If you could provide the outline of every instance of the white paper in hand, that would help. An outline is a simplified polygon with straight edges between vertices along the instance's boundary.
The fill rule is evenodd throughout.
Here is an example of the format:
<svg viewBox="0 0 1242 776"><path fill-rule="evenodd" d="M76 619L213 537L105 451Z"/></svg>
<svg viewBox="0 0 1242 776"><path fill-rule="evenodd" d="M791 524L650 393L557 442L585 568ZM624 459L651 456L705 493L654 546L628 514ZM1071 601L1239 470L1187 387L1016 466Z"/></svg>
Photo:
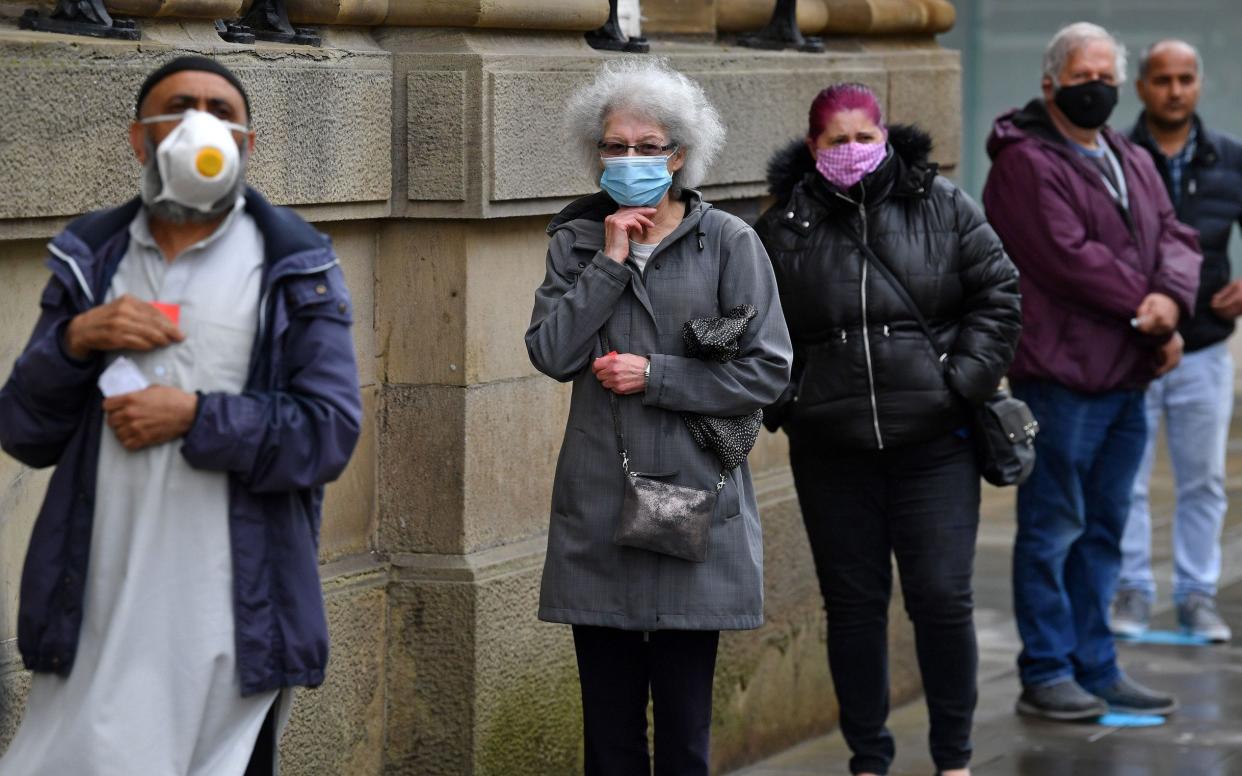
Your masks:
<svg viewBox="0 0 1242 776"><path fill-rule="evenodd" d="M104 397L111 397L142 390L149 387L150 383L133 361L124 356L119 356L112 363L100 376L98 380L99 387Z"/></svg>

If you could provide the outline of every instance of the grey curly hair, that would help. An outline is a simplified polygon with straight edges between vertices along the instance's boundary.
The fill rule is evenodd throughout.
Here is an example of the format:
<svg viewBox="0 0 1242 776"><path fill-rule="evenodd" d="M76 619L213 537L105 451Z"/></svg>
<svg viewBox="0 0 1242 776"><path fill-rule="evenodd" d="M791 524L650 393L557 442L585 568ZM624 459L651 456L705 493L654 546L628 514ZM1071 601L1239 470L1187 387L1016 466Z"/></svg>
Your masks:
<svg viewBox="0 0 1242 776"><path fill-rule="evenodd" d="M704 180L708 169L724 145L726 131L718 112L709 102L701 86L669 65L663 58L627 57L606 61L596 72L594 80L573 94L566 109L565 126L570 139L575 145L594 182L598 182L602 167L597 146L609 115L618 110L632 111L657 123L668 133L669 141L684 151L684 165L673 175L672 190L675 196L684 188L697 186Z"/></svg>

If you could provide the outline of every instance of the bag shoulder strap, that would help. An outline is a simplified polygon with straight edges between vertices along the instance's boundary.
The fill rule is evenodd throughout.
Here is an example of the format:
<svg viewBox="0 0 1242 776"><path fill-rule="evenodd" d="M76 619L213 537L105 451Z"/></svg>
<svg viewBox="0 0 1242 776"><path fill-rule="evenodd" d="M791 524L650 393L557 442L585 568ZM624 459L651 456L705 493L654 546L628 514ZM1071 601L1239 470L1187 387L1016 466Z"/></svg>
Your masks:
<svg viewBox="0 0 1242 776"><path fill-rule="evenodd" d="M625 473L629 475L629 459L620 422L619 411L619 404L616 394L610 390L605 389L609 395L610 407L618 455L620 456L622 468ZM598 335L599 341L605 355L612 351L605 331L602 327ZM726 484L728 469L722 468L720 478L715 488L718 493Z"/></svg>
<svg viewBox="0 0 1242 776"><path fill-rule="evenodd" d="M919 308L904 285L883 260L879 258L855 231L847 226L842 226L845 232L862 252L866 260L870 262L892 287L902 301L909 309L927 338L930 342L940 361L944 362L948 356L947 350L943 352Z"/></svg>

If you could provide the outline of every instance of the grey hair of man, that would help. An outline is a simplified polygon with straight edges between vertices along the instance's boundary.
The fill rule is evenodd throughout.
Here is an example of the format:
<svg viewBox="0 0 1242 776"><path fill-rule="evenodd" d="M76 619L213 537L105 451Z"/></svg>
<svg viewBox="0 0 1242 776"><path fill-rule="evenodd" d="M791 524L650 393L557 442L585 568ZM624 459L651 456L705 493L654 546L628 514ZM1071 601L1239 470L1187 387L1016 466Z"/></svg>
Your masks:
<svg viewBox="0 0 1242 776"><path fill-rule="evenodd" d="M1074 53L1091 42L1104 41L1112 45L1115 55L1116 84L1122 84L1126 79L1127 55L1126 47L1114 36L1104 28L1089 22L1078 22L1065 26L1055 34L1046 47L1043 58L1043 76L1051 80L1054 89L1060 89L1060 75Z"/></svg>
<svg viewBox="0 0 1242 776"><path fill-rule="evenodd" d="M239 149L239 172L232 188L206 211L198 210L170 200L155 201L164 188L159 169L157 147L149 134L145 137L146 162L143 166L140 187L141 198L149 214L159 220L174 224L195 224L212 222L233 208L238 197L244 194L246 183L246 169L249 153L248 144L243 144Z"/></svg>
<svg viewBox="0 0 1242 776"><path fill-rule="evenodd" d="M1138 62L1138 80L1144 80L1148 74L1152 57L1158 48L1169 45L1183 46L1194 54L1196 61L1196 73L1201 81L1204 75L1204 65L1202 56L1197 47L1183 40L1175 38L1165 38L1154 42L1142 50Z"/></svg>
<svg viewBox="0 0 1242 776"><path fill-rule="evenodd" d="M628 111L648 119L663 128L669 138L684 154L684 164L673 176L671 191L675 197L682 189L695 187L702 183L710 166L724 145L726 130L718 111L713 107L699 84L674 69L662 58L626 57L608 61L597 70L593 81L576 92L568 103L565 119L566 129L583 162L591 172L592 182L597 183L603 168L598 148L609 116L618 111Z"/></svg>

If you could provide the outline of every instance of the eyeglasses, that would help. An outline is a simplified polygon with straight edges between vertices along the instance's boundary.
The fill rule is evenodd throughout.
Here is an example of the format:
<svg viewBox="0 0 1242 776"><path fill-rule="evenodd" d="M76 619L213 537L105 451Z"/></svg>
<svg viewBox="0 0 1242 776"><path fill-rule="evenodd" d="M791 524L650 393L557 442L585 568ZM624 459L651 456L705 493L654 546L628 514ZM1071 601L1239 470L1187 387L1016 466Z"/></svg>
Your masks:
<svg viewBox="0 0 1242 776"><path fill-rule="evenodd" d="M598 142L597 147L603 157L618 157L628 155L628 150L633 149L641 156L660 156L673 151L678 147L676 143L672 143L665 145L660 145L653 143L642 143L635 145L629 145L618 142Z"/></svg>

